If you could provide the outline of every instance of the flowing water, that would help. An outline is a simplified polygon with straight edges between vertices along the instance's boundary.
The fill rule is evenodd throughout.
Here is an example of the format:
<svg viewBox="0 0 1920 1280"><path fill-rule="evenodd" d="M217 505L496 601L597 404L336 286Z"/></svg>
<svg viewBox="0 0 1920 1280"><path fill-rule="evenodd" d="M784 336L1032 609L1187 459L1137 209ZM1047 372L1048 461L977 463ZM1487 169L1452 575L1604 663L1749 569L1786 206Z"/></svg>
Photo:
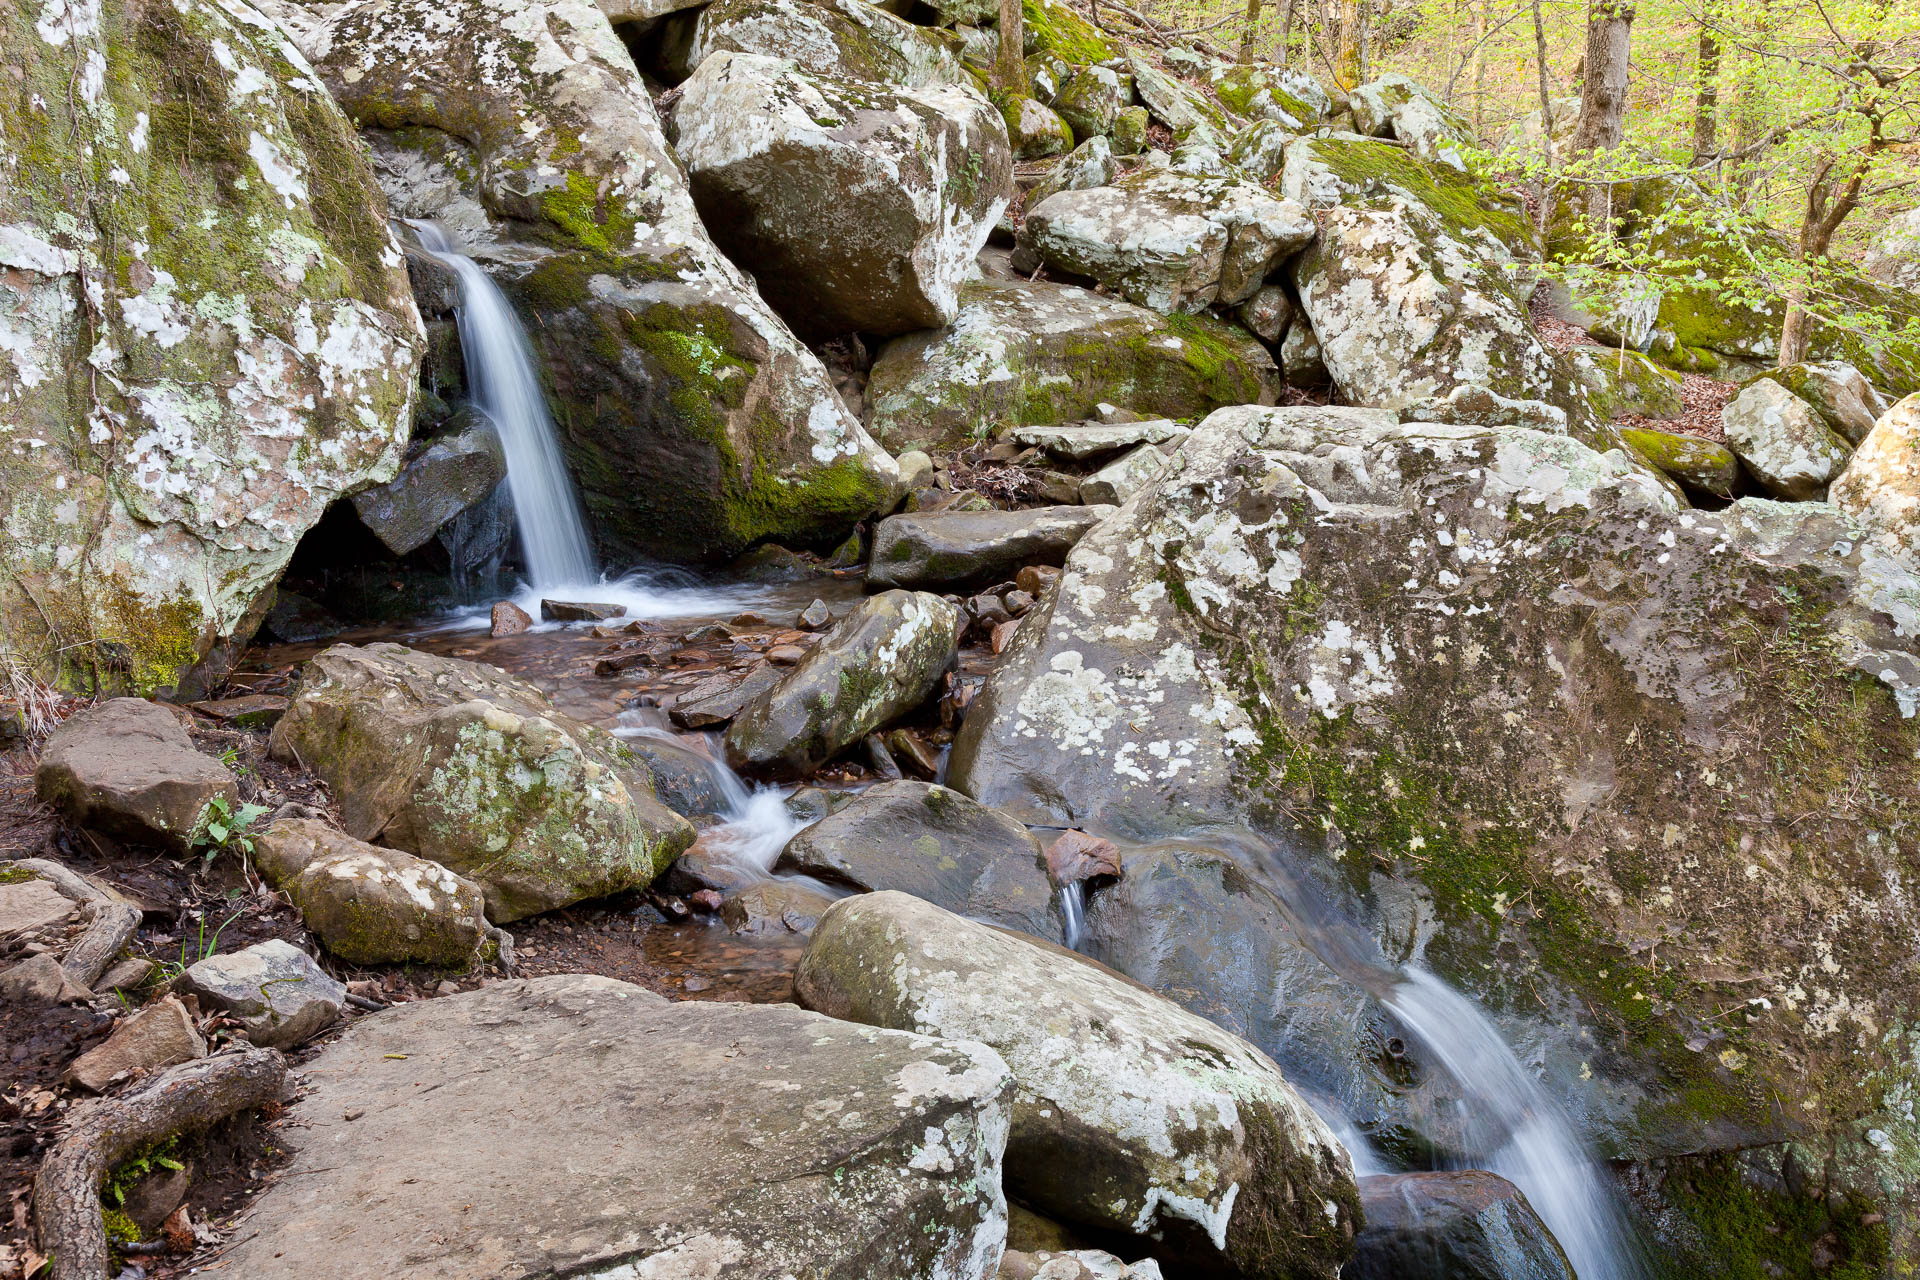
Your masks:
<svg viewBox="0 0 1920 1280"><path fill-rule="evenodd" d="M1065 945L1071 950L1078 950L1085 933L1085 890L1083 881L1075 881L1060 887L1059 893Z"/></svg>
<svg viewBox="0 0 1920 1280"><path fill-rule="evenodd" d="M550 595L555 588L590 586L600 579L578 501L562 457L526 334L506 297L472 258L458 252L439 225L421 221L411 223L426 251L454 272L459 284L458 327L471 402L495 425L505 454L514 518L531 586Z"/></svg>
<svg viewBox="0 0 1920 1280"><path fill-rule="evenodd" d="M727 764L717 735L685 735L668 730L652 709L638 709L622 713L616 735L655 737L687 749L697 742L722 805L720 824L702 835L702 847L751 879L772 879L774 863L790 838L806 824L795 816L786 804L787 793L771 785L751 785Z"/></svg>

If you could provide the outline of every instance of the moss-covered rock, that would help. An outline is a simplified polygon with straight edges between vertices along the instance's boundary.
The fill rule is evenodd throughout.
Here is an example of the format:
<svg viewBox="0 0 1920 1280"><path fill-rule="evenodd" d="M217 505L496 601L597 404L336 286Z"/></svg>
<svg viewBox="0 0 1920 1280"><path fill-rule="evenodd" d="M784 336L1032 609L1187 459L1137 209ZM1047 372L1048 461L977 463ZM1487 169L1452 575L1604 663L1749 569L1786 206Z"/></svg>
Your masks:
<svg viewBox="0 0 1920 1280"><path fill-rule="evenodd" d="M952 34L914 25L865 0L722 0L701 10L688 58L689 74L714 52L733 52L783 58L811 74L911 89L972 84L960 63Z"/></svg>
<svg viewBox="0 0 1920 1280"><path fill-rule="evenodd" d="M1132 74L1098 64L1075 68L1063 84L1052 105L1078 138L1088 139L1113 132L1117 116L1132 101Z"/></svg>
<svg viewBox="0 0 1920 1280"><path fill-rule="evenodd" d="M1920 1178L1912 909L1886 888L1920 873L1920 729L1920 581L1831 506L1742 499L1718 514L1686 510L1619 456L1541 433L1402 425L1379 411L1239 408L1218 412L1191 435L1161 480L1079 543L1044 611L1026 620L964 725L951 762L952 785L1029 822L1095 827L1143 838L1246 822L1268 830L1287 865L1322 882L1375 930L1387 955L1417 954L1488 1008L1592 1139L1613 1156L1646 1159L1796 1140L1838 1192L1865 1195L1912 1249Z"/></svg>
<svg viewBox="0 0 1920 1280"><path fill-rule="evenodd" d="M337 12L314 39L322 76L372 146L377 171L397 213L440 219L483 258L522 313L544 366L554 422L605 558L724 559L767 537L793 544L829 544L890 495L896 468L845 409L824 369L706 235L639 72L604 16L584 0L454 0L380 0Z"/></svg>
<svg viewBox="0 0 1920 1280"><path fill-rule="evenodd" d="M1097 27L1074 11L1068 4L1052 0L1022 0L1023 30L1029 52L1044 52L1071 64L1092 64L1113 60L1119 51Z"/></svg>
<svg viewBox="0 0 1920 1280"><path fill-rule="evenodd" d="M76 688L194 692L218 677L251 633L296 543L335 498L395 473L406 440L423 337L400 253L353 133L285 32L250 9L194 0L158 6L107 2L6 9L0 27L11 70L0 108L0 651Z"/></svg>
<svg viewBox="0 0 1920 1280"><path fill-rule="evenodd" d="M1429 164L1390 143L1353 134L1334 133L1298 139L1287 148L1280 192L1316 210L1344 204L1376 205L1396 199L1426 206L1442 219L1450 235L1470 245L1477 255L1494 261L1540 257L1537 233L1516 203L1449 166Z"/></svg>
<svg viewBox="0 0 1920 1280"><path fill-rule="evenodd" d="M417 854L481 885L490 919L503 922L648 883L693 842L693 828L656 800L647 768L610 734L557 712L539 689L490 667L383 643L362 647L338 644L316 656L304 671L299 691L271 737L275 757L302 765L327 783L340 805L347 834Z"/></svg>
<svg viewBox="0 0 1920 1280"><path fill-rule="evenodd" d="M996 96L1014 158L1023 162L1069 153L1075 145L1074 131L1058 113L1030 94L1021 92Z"/></svg>
<svg viewBox="0 0 1920 1280"><path fill-rule="evenodd" d="M1224 152L1234 129L1226 113L1204 93L1169 74L1143 56L1136 54L1128 58L1136 93L1153 117L1170 129L1177 141L1197 143Z"/></svg>
<svg viewBox="0 0 1920 1280"><path fill-rule="evenodd" d="M1688 490L1728 500L1732 498L1740 480L1739 459L1723 445L1698 436L1643 428L1622 428L1623 446Z"/></svg>
<svg viewBox="0 0 1920 1280"><path fill-rule="evenodd" d="M873 432L894 449L987 434L999 427L1067 422L1090 418L1100 403L1125 406L1147 417L1196 418L1221 405L1272 401L1279 383L1271 354L1246 332L1204 316L1163 316L1128 303L1071 286L982 280L961 286L961 315L947 328L895 339L876 358L867 390Z"/></svg>
<svg viewBox="0 0 1920 1280"><path fill-rule="evenodd" d="M1280 68L1264 63L1234 64L1211 81L1214 93L1234 114L1249 120L1271 122L1297 133L1322 121L1330 111L1331 103L1323 88L1304 73Z"/></svg>
<svg viewBox="0 0 1920 1280"><path fill-rule="evenodd" d="M1807 362L1770 370L1760 376L1776 382L1812 407L1838 435L1852 445L1859 445L1891 406L1857 369L1843 361L1837 361Z"/></svg>
<svg viewBox="0 0 1920 1280"><path fill-rule="evenodd" d="M1406 144L1415 156L1463 171L1467 170L1466 149L1477 142L1471 124L1450 108L1444 101L1402 74L1390 73L1354 89L1349 96L1357 133L1378 137L1392 137Z"/></svg>
<svg viewBox="0 0 1920 1280"><path fill-rule="evenodd" d="M1577 347L1564 353L1565 360L1588 395L1588 403L1593 413L1604 421L1628 415L1665 420L1680 417L1684 411L1681 379L1635 350L1618 348Z"/></svg>
<svg viewBox="0 0 1920 1280"><path fill-rule="evenodd" d="M938 326L951 320L958 310L957 285L966 277L1012 192L1012 157L999 113L977 89L955 85L908 89L802 71L789 61L755 54L721 52L708 56L682 88L672 113L678 148L705 225L731 259L753 272L766 299L801 332L820 338L857 332L887 335Z"/></svg>

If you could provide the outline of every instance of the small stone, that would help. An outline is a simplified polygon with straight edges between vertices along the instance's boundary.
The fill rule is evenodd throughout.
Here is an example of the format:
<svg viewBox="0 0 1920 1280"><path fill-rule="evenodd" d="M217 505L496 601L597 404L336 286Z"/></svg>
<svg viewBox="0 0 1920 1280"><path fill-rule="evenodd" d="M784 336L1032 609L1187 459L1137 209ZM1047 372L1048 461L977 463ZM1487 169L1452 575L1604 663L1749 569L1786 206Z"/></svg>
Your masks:
<svg viewBox="0 0 1920 1280"><path fill-rule="evenodd" d="M720 892L711 888L703 888L688 895L687 901L694 910L703 914L713 914L721 909L724 899Z"/></svg>
<svg viewBox="0 0 1920 1280"><path fill-rule="evenodd" d="M1046 854L1048 873L1055 884L1063 886L1098 877L1119 878L1123 872L1118 848L1113 842L1078 830L1070 829L1057 838L1048 848Z"/></svg>
<svg viewBox="0 0 1920 1280"><path fill-rule="evenodd" d="M775 645L767 651L766 656L769 662L778 666L791 666L797 663L805 656L806 650L796 645Z"/></svg>
<svg viewBox="0 0 1920 1280"><path fill-rule="evenodd" d="M78 906L47 881L36 878L9 884L0 884L0 940L16 938L62 926L78 914Z"/></svg>
<svg viewBox="0 0 1920 1280"><path fill-rule="evenodd" d="M346 987L320 969L311 957L283 940L274 939L231 954L216 955L194 964L176 982L176 989L199 996L203 1007L222 1011L235 1018L250 1041L260 1047L291 1047L311 1038L337 1020L345 1003Z"/></svg>
<svg viewBox="0 0 1920 1280"><path fill-rule="evenodd" d="M1011 643L1020 625L1018 620L1014 619L996 625L990 634L989 641L991 652L996 655L1003 653Z"/></svg>
<svg viewBox="0 0 1920 1280"><path fill-rule="evenodd" d="M771 625L769 619L761 614L753 612L744 612L737 615L730 620L730 626L749 629L765 627Z"/></svg>
<svg viewBox="0 0 1920 1280"><path fill-rule="evenodd" d="M156 1164L124 1191L121 1209L134 1224L147 1232L154 1232L181 1207L192 1185L192 1171L189 1167L173 1168Z"/></svg>
<svg viewBox="0 0 1920 1280"><path fill-rule="evenodd" d="M22 1004L43 1005L82 1003L92 998L92 992L71 980L53 955L42 952L0 972L0 996Z"/></svg>
<svg viewBox="0 0 1920 1280"><path fill-rule="evenodd" d="M832 613L824 600L816 599L798 615L796 626L804 631L823 631L831 625Z"/></svg>
<svg viewBox="0 0 1920 1280"><path fill-rule="evenodd" d="M939 771L939 756L917 733L909 729L901 728L891 731L887 736L887 744L897 762L902 762L903 771L913 772L923 779L933 779Z"/></svg>
<svg viewBox="0 0 1920 1280"><path fill-rule="evenodd" d="M182 1002L168 995L120 1022L106 1041L77 1059L67 1070L67 1080L95 1093L104 1091L116 1078L135 1076L206 1056L207 1047ZM171 1205L158 1216L164 1218Z"/></svg>
<svg viewBox="0 0 1920 1280"><path fill-rule="evenodd" d="M533 619L527 612L511 601L500 601L492 607L490 635L495 638L517 635L526 632L533 624Z"/></svg>
<svg viewBox="0 0 1920 1280"><path fill-rule="evenodd" d="M152 961L142 958L130 958L116 963L106 973L98 985L101 991L121 990L126 991L135 989L145 984L151 977L155 966Z"/></svg>
<svg viewBox="0 0 1920 1280"><path fill-rule="evenodd" d="M685 643L689 645L707 645L724 644L732 640L733 632L726 624L710 623L694 628L685 635Z"/></svg>
<svg viewBox="0 0 1920 1280"><path fill-rule="evenodd" d="M269 728L289 706L289 699L283 696L266 694L254 694L230 698L191 703L192 709L216 719L243 728L254 729Z"/></svg>
<svg viewBox="0 0 1920 1280"><path fill-rule="evenodd" d="M434 993L438 997L445 997L459 994L461 990L460 986L450 979L444 979L436 985Z"/></svg>
<svg viewBox="0 0 1920 1280"><path fill-rule="evenodd" d="M1026 591L1017 588L1003 594L1001 599L1009 614L1016 618L1023 616L1030 611L1036 601L1034 596Z"/></svg>
<svg viewBox="0 0 1920 1280"><path fill-rule="evenodd" d="M790 881L775 880L757 882L727 899L720 912L722 922L734 933L747 935L808 934L834 899L815 890Z"/></svg>
<svg viewBox="0 0 1920 1280"><path fill-rule="evenodd" d="M541 615L543 620L565 622L600 621L625 616L625 605L607 603L566 601L543 599L541 603Z"/></svg>
<svg viewBox="0 0 1920 1280"><path fill-rule="evenodd" d="M1028 594L1036 600L1042 596L1060 576L1062 571L1058 567L1046 565L1031 565L1021 569L1015 579L1018 589Z"/></svg>
<svg viewBox="0 0 1920 1280"><path fill-rule="evenodd" d="M1164 454L1150 444L1142 444L1102 468L1083 482L1081 488L1081 500L1088 504L1106 504L1116 506L1125 502L1156 479L1166 467L1167 460Z"/></svg>
<svg viewBox="0 0 1920 1280"><path fill-rule="evenodd" d="M1011 615L998 595L982 594L969 598L965 606L967 614L975 626L983 632L990 632L992 628L1010 619Z"/></svg>

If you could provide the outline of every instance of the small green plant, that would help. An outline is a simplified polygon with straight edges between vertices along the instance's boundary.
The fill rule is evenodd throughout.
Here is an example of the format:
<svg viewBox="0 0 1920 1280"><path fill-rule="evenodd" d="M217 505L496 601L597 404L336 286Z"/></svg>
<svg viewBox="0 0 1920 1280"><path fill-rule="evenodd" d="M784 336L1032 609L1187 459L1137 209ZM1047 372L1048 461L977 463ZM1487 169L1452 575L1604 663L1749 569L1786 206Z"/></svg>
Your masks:
<svg viewBox="0 0 1920 1280"><path fill-rule="evenodd" d="M209 863L222 852L236 852L250 857L254 850L253 825L268 812L266 806L244 802L236 808L223 796L215 796L202 811L190 846L200 851L203 861Z"/></svg>
<svg viewBox="0 0 1920 1280"><path fill-rule="evenodd" d="M193 964L216 953L220 937L225 928L241 915L242 911L235 911L212 930L209 935L205 917L201 916L196 937L190 946L189 941L183 937L180 944L180 953L177 960L160 961L159 966L163 980L170 980L182 973Z"/></svg>
<svg viewBox="0 0 1920 1280"><path fill-rule="evenodd" d="M124 1207L126 1192L148 1174L157 1169L180 1171L186 1166L174 1156L178 1147L178 1137L166 1140L136 1155L120 1165L110 1174L102 1191L102 1201L117 1209Z"/></svg>

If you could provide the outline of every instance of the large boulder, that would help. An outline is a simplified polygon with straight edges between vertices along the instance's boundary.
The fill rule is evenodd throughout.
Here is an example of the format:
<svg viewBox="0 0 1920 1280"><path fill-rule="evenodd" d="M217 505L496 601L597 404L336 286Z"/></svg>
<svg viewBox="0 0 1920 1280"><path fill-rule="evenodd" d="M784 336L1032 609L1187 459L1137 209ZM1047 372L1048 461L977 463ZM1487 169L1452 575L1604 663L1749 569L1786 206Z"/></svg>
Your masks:
<svg viewBox="0 0 1920 1280"><path fill-rule="evenodd" d="M1214 93L1233 113L1249 120L1274 124L1298 134L1323 120L1333 108L1325 89L1308 74L1264 63L1254 62L1222 66L1208 76Z"/></svg>
<svg viewBox="0 0 1920 1280"><path fill-rule="evenodd" d="M1149 1237L1153 1253L1193 1273L1267 1277L1336 1277L1357 1229L1358 1198L1347 1152L1263 1053L1214 1025L1072 953L1020 939L897 892L845 898L820 919L794 978L801 1004L839 1018L993 1046L1005 1059L1016 1081L1005 1173L1008 1190L1024 1203L1063 1222Z"/></svg>
<svg viewBox="0 0 1920 1280"><path fill-rule="evenodd" d="M701 10L688 59L690 71L716 52L734 52L786 59L810 74L910 89L970 83L944 32L915 25L866 0L721 0Z"/></svg>
<svg viewBox="0 0 1920 1280"><path fill-rule="evenodd" d="M780 864L789 870L846 883L864 891L899 890L974 919L981 919L1054 942L1063 938L1059 911L1040 844L1023 825L947 787L905 779L872 787L851 803L795 834L780 854Z"/></svg>
<svg viewBox="0 0 1920 1280"><path fill-rule="evenodd" d="M863 600L774 684L747 701L726 731L725 746L730 765L797 775L807 775L842 750L923 703L955 656L960 624L958 610L937 595L893 589Z"/></svg>
<svg viewBox="0 0 1920 1280"><path fill-rule="evenodd" d="M1006 580L1028 564L1060 565L1074 544L1115 509L1110 506L1067 506L1004 511L947 512L894 515L876 525L868 579L874 586L961 589Z"/></svg>
<svg viewBox="0 0 1920 1280"><path fill-rule="evenodd" d="M1786 500L1802 500L1823 496L1829 483L1846 464L1851 450L1812 406L1774 380L1764 378L1752 383L1722 409L1722 428L1728 445L1766 491Z"/></svg>
<svg viewBox="0 0 1920 1280"><path fill-rule="evenodd" d="M998 110L972 86L897 88L803 71L792 62L751 53L710 54L681 89L673 114L678 152L706 227L731 258L753 272L766 299L805 334L830 336L852 331L893 334L941 326L958 314L957 290L1008 200L1012 161Z"/></svg>
<svg viewBox="0 0 1920 1280"><path fill-rule="evenodd" d="M1864 525L1879 544L1920 566L1920 393L1904 399L1883 415L1853 454L1831 486L1829 495L1836 509Z"/></svg>
<svg viewBox="0 0 1920 1280"><path fill-rule="evenodd" d="M1471 125L1442 100L1403 74L1389 73L1354 89L1348 97L1358 132L1368 135L1393 137L1406 144L1413 154L1426 160L1443 163L1463 172L1468 168L1465 149L1478 143Z"/></svg>
<svg viewBox="0 0 1920 1280"><path fill-rule="evenodd" d="M1783 369L1775 369L1762 376L1778 383L1811 405L1840 437L1852 445L1860 444L1890 406L1860 371L1844 361L1832 360L1797 364Z"/></svg>
<svg viewBox="0 0 1920 1280"><path fill-rule="evenodd" d="M1539 257L1538 234L1520 206L1489 193L1471 177L1445 165L1429 164L1390 143L1354 134L1333 133L1299 138L1287 146L1279 193L1316 210L1347 204L1380 204L1395 201L1424 205L1443 215L1448 235L1468 245L1476 257L1492 262Z"/></svg>
<svg viewBox="0 0 1920 1280"><path fill-rule="evenodd" d="M112 699L74 715L53 732L43 749L35 777L37 795L76 823L128 840L157 845L181 854L187 850L209 805L220 800L232 808L238 804L237 779L222 763L196 750L177 716L167 708L136 698Z"/></svg>
<svg viewBox="0 0 1920 1280"><path fill-rule="evenodd" d="M950 762L949 784L1028 823L1088 827L1145 839L1258 822L1300 868L1316 869L1393 956L1413 953L1484 1004L1587 1135L1611 1156L1651 1158L1802 1138L1833 1150L1832 1177L1882 1206L1912 1200L1914 1127L1896 1100L1914 1077L1908 1041L1884 1031L1909 1019L1915 913L1884 886L1920 871L1916 836L1900 815L1920 778L1915 713L1920 704L1920 582L1831 505L1742 499L1721 512L1690 511L1622 459L1546 433L1401 424L1377 410L1247 408L1218 411L1190 436L1161 479L1076 545L1058 585L1024 623L965 720Z"/></svg>
<svg viewBox="0 0 1920 1280"><path fill-rule="evenodd" d="M250 9L197 0L158 7L109 1L7 11L0 28L10 67L0 155L0 650L41 675L92 688L205 696L250 637L297 542L337 497L395 474L407 436L424 336L382 199L348 125L285 32Z"/></svg>
<svg viewBox="0 0 1920 1280"><path fill-rule="evenodd" d="M469 509L489 498L506 477L505 455L495 429L483 420L470 423L465 429L425 442L409 452L405 467L390 481L353 494L352 504L362 523L395 555L405 555L429 543L441 529Z"/></svg>
<svg viewBox="0 0 1920 1280"><path fill-rule="evenodd" d="M1272 356L1260 342L1238 328L1204 316L1164 316L1121 300L1068 285L980 280L961 285L959 316L943 329L893 339L876 356L867 389L872 430L891 447L958 440L998 426L1067 422L1091 418L1102 403L1125 406L1146 417L1194 418L1225 404L1272 402L1280 384Z"/></svg>
<svg viewBox="0 0 1920 1280"><path fill-rule="evenodd" d="M1236 305L1254 294L1274 267L1313 239L1315 226L1303 205L1275 198L1250 183L1231 177L1206 177L1170 171L1139 170L1109 186L1057 193L1028 208L1025 230L1035 251L1047 264L1069 274L1090 277L1136 303L1161 312L1200 312L1212 305Z"/></svg>
<svg viewBox="0 0 1920 1280"><path fill-rule="evenodd" d="M1000 1172L1011 1086L1004 1063L989 1049L854 1026L790 1007L668 1001L639 987L593 975L497 982L471 994L409 1004L358 1021L301 1070L307 1088L290 1112L293 1158L285 1176L251 1203L225 1259L235 1273L264 1280L387 1280L400 1270L445 1280L518 1280L526 1276L707 1277L717 1280L934 1276L992 1280L1007 1228Z"/></svg>
<svg viewBox="0 0 1920 1280"><path fill-rule="evenodd" d="M1135 54L1129 57L1128 66L1133 75L1135 92L1154 118L1167 127L1177 141L1208 146L1217 151L1224 151L1234 128L1225 112L1202 92L1176 78L1143 56Z"/></svg>
<svg viewBox="0 0 1920 1280"><path fill-rule="evenodd" d="M1360 1179L1359 1186L1366 1223L1342 1280L1403 1280L1411 1276L1444 1276L1452 1280L1576 1280L1575 1273L1558 1243L1517 1187L1495 1174L1477 1170L1379 1175Z"/></svg>
<svg viewBox="0 0 1920 1280"><path fill-rule="evenodd" d="M1132 98L1132 74L1101 65L1077 67L1060 86L1052 104L1054 109L1072 128L1076 137L1089 139L1110 133L1121 110L1128 106Z"/></svg>
<svg viewBox="0 0 1920 1280"><path fill-rule="evenodd" d="M333 954L354 965L412 964L464 969L476 956L487 935L481 887L430 860L357 840L316 819L291 818L273 822L255 841L254 860L265 880L290 898L307 929Z"/></svg>
<svg viewBox="0 0 1920 1280"><path fill-rule="evenodd" d="M382 0L337 9L310 42L321 76L371 147L376 172L396 215L440 220L458 243L476 251L528 321L565 453L604 558L723 560L768 537L796 545L836 539L891 494L896 468L843 405L826 371L707 235L634 61L602 13L586 0Z"/></svg>
<svg viewBox="0 0 1920 1280"><path fill-rule="evenodd" d="M347 834L417 854L481 885L489 918L499 923L646 884L693 841L692 827L656 800L646 767L612 735L560 713L537 687L488 666L380 643L362 647L336 644L306 666L297 694L270 738L275 758L299 764L326 782L339 804Z"/></svg>

